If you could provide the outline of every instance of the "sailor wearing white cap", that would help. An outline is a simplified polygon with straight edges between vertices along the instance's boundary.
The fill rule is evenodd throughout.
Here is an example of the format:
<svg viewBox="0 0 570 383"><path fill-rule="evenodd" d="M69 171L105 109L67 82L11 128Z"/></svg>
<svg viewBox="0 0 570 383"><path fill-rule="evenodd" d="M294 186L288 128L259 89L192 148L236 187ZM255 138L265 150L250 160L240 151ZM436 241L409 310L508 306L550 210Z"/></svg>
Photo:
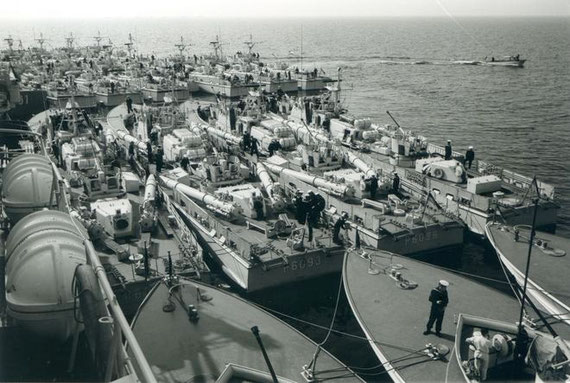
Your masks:
<svg viewBox="0 0 570 383"><path fill-rule="evenodd" d="M429 319L426 326L426 331L422 334L427 335L431 333L431 329L435 321L435 328L437 336L441 336L441 331L442 323L446 307L449 301L448 299L447 288L450 284L445 280L440 280L438 286L432 290L429 297L429 301L431 302L431 307Z"/></svg>
<svg viewBox="0 0 570 383"><path fill-rule="evenodd" d="M464 166L468 167L470 170L473 161L475 157L474 148L473 146L469 146L468 150L467 150L465 155Z"/></svg>

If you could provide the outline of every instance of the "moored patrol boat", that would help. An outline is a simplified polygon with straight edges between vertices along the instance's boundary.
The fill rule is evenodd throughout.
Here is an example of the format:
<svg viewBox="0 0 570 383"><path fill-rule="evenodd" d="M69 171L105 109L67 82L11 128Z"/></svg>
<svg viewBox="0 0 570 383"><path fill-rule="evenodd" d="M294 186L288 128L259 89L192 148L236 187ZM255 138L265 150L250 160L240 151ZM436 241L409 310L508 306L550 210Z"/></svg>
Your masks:
<svg viewBox="0 0 570 383"><path fill-rule="evenodd" d="M486 228L488 238L496 252L507 276L513 276L516 282L521 288L524 284L527 260L530 255L529 273L527 284L528 295L539 304L555 319L570 325L570 292L566 277L570 271L570 263L567 255L570 250L570 239L549 233L538 231L532 241L531 253L529 255L530 226L523 225L509 226L499 223L489 223Z"/></svg>
<svg viewBox="0 0 570 383"><path fill-rule="evenodd" d="M353 250L346 253L343 269L343 280L349 303L373 350L391 378L396 382L431 381L460 382L471 382L480 380L480 373L474 365L474 348L470 348L467 339L484 329L489 330L488 347L486 353L489 380L532 380L537 376L545 377L551 372L560 379L567 370L570 357L565 339L570 335L570 331L566 324L544 324L533 322L529 311L525 312L523 330L513 322L519 318L520 304L512 297L460 275L446 270L387 252ZM430 333L424 334L430 311L429 292L437 286L439 280L444 280L449 286L449 303L445 312L440 336ZM540 343L552 354L544 359L552 363L551 368L544 361L537 363ZM528 351L533 361L522 363ZM560 335L549 333L553 326Z"/></svg>
<svg viewBox="0 0 570 383"><path fill-rule="evenodd" d="M485 236L485 224L499 217L509 224L530 224L533 213L531 199L536 196L540 199L537 217L537 227L544 227L548 229L555 227L559 206L555 200L554 186L538 180L535 188L531 178L508 170L482 160L476 160L472 163L473 167L466 169L464 165L465 159L461 153L453 152L450 158L444 160L445 148L429 143L426 138L405 130L395 121L396 126L378 126L365 119L359 119L349 115L339 104L339 89L323 95L298 98L290 108L290 113L286 116L288 125L306 124L316 132L323 134L343 147L344 152L351 151L373 167L382 175L390 177L397 172L400 178L402 190L408 194L423 197L430 192L441 207L454 216L462 220L474 234Z"/></svg>
<svg viewBox="0 0 570 383"><path fill-rule="evenodd" d="M182 381L221 382L243 381L252 382L281 383L326 381L357 382L362 381L355 373L305 336L280 320L242 299L229 293L195 281L173 278L158 283L144 300L133 322L133 332L139 340L158 382Z"/></svg>

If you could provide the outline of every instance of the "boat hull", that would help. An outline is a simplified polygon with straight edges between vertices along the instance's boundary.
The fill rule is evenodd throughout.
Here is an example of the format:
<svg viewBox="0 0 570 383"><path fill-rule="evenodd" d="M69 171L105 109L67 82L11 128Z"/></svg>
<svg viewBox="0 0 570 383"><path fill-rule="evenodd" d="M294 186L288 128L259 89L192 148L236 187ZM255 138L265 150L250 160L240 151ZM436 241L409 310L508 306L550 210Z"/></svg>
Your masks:
<svg viewBox="0 0 570 383"><path fill-rule="evenodd" d="M462 380L462 374L458 365L446 363L430 358L425 351L426 344L432 344L442 350L452 351L454 343L455 327L454 320L461 313L486 315L491 312L502 321L515 318L518 313L518 302L509 296L450 271L408 258L384 252L370 252L373 261L363 258L355 252L347 252L343 266L343 279L344 289L350 306L372 349L394 382L406 382L447 381L453 382ZM423 335L430 311L430 304L428 300L431 291L442 278L449 282L449 304L444 315L441 338L432 334ZM402 279L417 283L416 288L401 288L398 283L391 275L391 270L399 271ZM445 357L449 360L452 356L449 352Z"/></svg>
<svg viewBox="0 0 570 383"><path fill-rule="evenodd" d="M555 257L545 256L539 249L534 248L531 254L530 274L527 283L527 293L533 302L537 303L547 312L558 320L570 325L570 308L567 285L562 281L566 280L568 265L566 256ZM525 269L528 247L528 242L522 239L518 242L506 237L513 232L503 232L498 224L489 224L486 228L487 236L507 272L514 277L517 284L522 288L525 282L524 267ZM556 240L555 236L538 232L538 237L557 247L557 242L563 244L569 242L564 239Z"/></svg>
<svg viewBox="0 0 570 383"><path fill-rule="evenodd" d="M85 109L91 109L96 108L97 104L97 99L95 94L78 94L73 96L75 102L80 108ZM71 99L73 95L67 94L63 94L51 93L48 91L47 99L51 107L56 108L65 108L67 104Z"/></svg>
<svg viewBox="0 0 570 383"><path fill-rule="evenodd" d="M127 97L131 98L135 104L141 104L142 100L140 92L120 93L110 93L96 92L96 96L97 102L101 103L108 107L114 107L124 103Z"/></svg>
<svg viewBox="0 0 570 383"><path fill-rule="evenodd" d="M170 97L174 96L174 99L180 102L186 100L190 97L190 93L188 89L181 88L171 89L161 89L147 88L143 88L142 91L143 97L146 99L151 99L155 103L160 103L164 102L165 97Z"/></svg>
<svg viewBox="0 0 570 383"><path fill-rule="evenodd" d="M520 60L516 61L487 61L483 63L483 64L491 66L512 67L516 67L521 68L523 67L526 60Z"/></svg>
<svg viewBox="0 0 570 383"><path fill-rule="evenodd" d="M197 237L200 244L208 257L217 264L234 283L242 289L248 292L253 292L280 286L294 282L301 281L341 271L344 249L340 247L309 250L303 253L285 255L285 259L277 258L261 263L250 263L230 248L226 247L195 219L190 218L190 228Z"/></svg>
<svg viewBox="0 0 570 383"><path fill-rule="evenodd" d="M279 81L275 80L267 83L262 83L265 87L265 91L270 93L274 93L281 89L284 93L298 92L298 82L295 80L285 80Z"/></svg>
<svg viewBox="0 0 570 383"><path fill-rule="evenodd" d="M362 244L374 248L404 255L412 255L422 253L437 251L445 248L458 247L462 245L464 241L464 226L456 222L448 222L450 223L438 225L434 224L423 226L418 226L398 235L379 235L369 230L359 230L359 238ZM349 231L349 238L353 244L356 240L356 229Z"/></svg>
<svg viewBox="0 0 570 383"><path fill-rule="evenodd" d="M259 86L258 84L248 85L230 85L211 83L206 81L194 80L195 85L196 84L200 91L210 94L219 94L224 97L230 98L234 98L246 96L249 94L249 91L253 90Z"/></svg>

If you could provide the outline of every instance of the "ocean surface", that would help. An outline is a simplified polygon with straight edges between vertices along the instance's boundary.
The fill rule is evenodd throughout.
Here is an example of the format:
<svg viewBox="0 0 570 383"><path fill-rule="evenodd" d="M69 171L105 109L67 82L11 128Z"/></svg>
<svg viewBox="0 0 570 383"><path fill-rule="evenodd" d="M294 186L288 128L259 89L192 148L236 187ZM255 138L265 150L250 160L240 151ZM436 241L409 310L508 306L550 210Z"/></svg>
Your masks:
<svg viewBox="0 0 570 383"><path fill-rule="evenodd" d="M455 150L462 151L473 144L477 157L555 185L558 201L561 205L557 233L570 237L570 88L570 18L438 18L260 20L132 19L38 21L3 21L0 25L0 36L21 39L25 48L43 33L52 47L65 45L64 38L72 32L80 45L93 44L98 30L118 47L125 43L130 32L140 53L174 54L181 36L192 45L187 48L189 54L210 53L209 42L220 36L225 54L247 49L244 44L251 34L258 43L254 48L266 61L287 61L305 68L321 68L333 78L341 67L344 103L354 115L370 117L381 124L392 122L385 111L389 111L405 129L411 129L442 145L450 139ZM285 319L317 341L324 339L325 332L314 325L328 327L336 300L340 275L252 296L257 303L293 317ZM360 331L342 295L334 328L354 335L333 335L326 345L348 365L366 368L359 370L368 381L388 380L381 370L373 368L376 362ZM429 258L438 264L471 274L478 274L496 280L499 287L504 278L492 250L485 244L469 241L461 251ZM456 62L518 54L527 61L524 68L510 68L461 64Z"/></svg>

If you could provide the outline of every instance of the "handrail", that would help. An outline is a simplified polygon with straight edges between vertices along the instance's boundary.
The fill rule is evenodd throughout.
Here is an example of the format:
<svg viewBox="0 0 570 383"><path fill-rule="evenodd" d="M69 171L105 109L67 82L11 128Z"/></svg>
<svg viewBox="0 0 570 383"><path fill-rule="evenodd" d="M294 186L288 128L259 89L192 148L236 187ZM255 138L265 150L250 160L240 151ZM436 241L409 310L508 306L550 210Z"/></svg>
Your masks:
<svg viewBox="0 0 570 383"><path fill-rule="evenodd" d="M116 297L113 292L112 288L106 276L105 272L91 241L85 238L84 242L88 263L93 268L102 289L108 301L110 310L114 320L118 324L123 335L132 352L133 358L139 368L141 375L140 380L145 383L155 383L156 379L146 358L131 328L120 307Z"/></svg>

